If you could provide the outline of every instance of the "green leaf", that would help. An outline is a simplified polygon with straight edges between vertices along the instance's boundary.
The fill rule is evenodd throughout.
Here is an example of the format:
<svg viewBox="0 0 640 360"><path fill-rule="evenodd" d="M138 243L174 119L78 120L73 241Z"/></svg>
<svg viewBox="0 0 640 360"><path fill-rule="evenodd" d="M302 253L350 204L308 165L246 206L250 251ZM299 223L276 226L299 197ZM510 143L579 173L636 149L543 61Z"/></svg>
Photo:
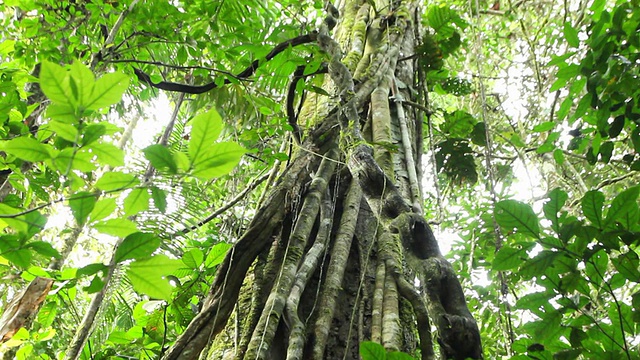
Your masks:
<svg viewBox="0 0 640 360"><path fill-rule="evenodd" d="M137 188L132 190L130 194L125 198L123 206L125 215L130 216L149 209L149 204L150 196L147 188Z"/></svg>
<svg viewBox="0 0 640 360"><path fill-rule="evenodd" d="M188 152L192 167L196 167L200 165L204 159L208 158L210 147L219 136L223 126L221 117L216 110L212 109L212 110L194 117L191 123L192 124L191 137L188 146Z"/></svg>
<svg viewBox="0 0 640 360"><path fill-rule="evenodd" d="M65 104L53 103L47 107L46 112L46 117L55 120L59 121L63 123L72 124L77 124L79 119L78 115L76 114L76 110L73 106L69 104Z"/></svg>
<svg viewBox="0 0 640 360"><path fill-rule="evenodd" d="M64 149L55 157L54 162L58 170L65 173L69 170L79 170L83 172L89 172L94 170L97 168L96 164L92 161L93 155L85 149L77 150L73 148Z"/></svg>
<svg viewBox="0 0 640 360"><path fill-rule="evenodd" d="M559 188L556 188L549 193L549 200L543 206L543 211L547 219L551 221L552 227L556 233L559 233L560 228L559 223L558 213L567 200L568 198L568 194Z"/></svg>
<svg viewBox="0 0 640 360"><path fill-rule="evenodd" d="M3 254L1 255L12 263L17 266L25 269L29 267L31 263L32 257L32 253L25 249L19 249L1 253Z"/></svg>
<svg viewBox="0 0 640 360"><path fill-rule="evenodd" d="M124 151L118 147L110 143L103 143L99 142L97 143L93 143L87 148L96 156L99 163L104 165L108 165L112 167L124 166Z"/></svg>
<svg viewBox="0 0 640 360"><path fill-rule="evenodd" d="M519 232L539 239L539 227L538 218L531 207L528 205L515 200L504 200L497 203L495 209L495 217L499 225L509 230L515 229Z"/></svg>
<svg viewBox="0 0 640 360"><path fill-rule="evenodd" d="M545 132L551 130L555 127L556 124L553 122L548 121L539 124L533 127L533 131L536 132Z"/></svg>
<svg viewBox="0 0 640 360"><path fill-rule="evenodd" d="M514 269L523 264L524 260L528 259L527 250L526 248L516 248L504 245L500 248L495 257L492 263L492 269L498 271L504 271Z"/></svg>
<svg viewBox="0 0 640 360"><path fill-rule="evenodd" d="M182 258L182 262L187 266L192 269L198 269L204 260L204 254L200 249L194 248L184 253Z"/></svg>
<svg viewBox="0 0 640 360"><path fill-rule="evenodd" d="M69 82L69 78L67 70L60 66L51 62L43 61L40 70L40 86L43 92L49 99L62 105L73 105L72 100L73 98L71 88Z"/></svg>
<svg viewBox="0 0 640 360"><path fill-rule="evenodd" d="M127 271L127 275L135 291L139 293L147 295L152 298L170 301L173 288L165 277L169 275L183 266L181 261L177 260L171 259L164 255L156 255L147 259L137 260L131 263Z"/></svg>
<svg viewBox="0 0 640 360"><path fill-rule="evenodd" d="M7 217L0 218L0 224L5 224L11 227L16 231L24 234L28 233L29 228L25 215L15 216L23 211L22 210L2 203L0 203L0 215L7 215ZM0 225L0 230L2 227Z"/></svg>
<svg viewBox="0 0 640 360"><path fill-rule="evenodd" d="M569 45L575 48L579 47L580 43L576 29L572 27L571 23L568 21L564 23L564 35L566 40Z"/></svg>
<svg viewBox="0 0 640 360"><path fill-rule="evenodd" d="M123 73L118 72L116 73L112 73L106 74L96 81L91 94L83 105L90 110L96 110L101 108L110 106L120 101L129 84L129 78Z"/></svg>
<svg viewBox="0 0 640 360"><path fill-rule="evenodd" d="M114 213L116 209L116 199L112 198L101 198L95 205L90 215L90 218L92 222L104 219Z"/></svg>
<svg viewBox="0 0 640 360"><path fill-rule="evenodd" d="M83 225L91 212L94 208L96 201L96 196L88 192L78 192L71 197L69 201L69 205L71 209L73 215L76 220L78 225Z"/></svg>
<svg viewBox="0 0 640 360"><path fill-rule="evenodd" d="M394 351L392 352L388 352L386 355L386 359L389 360L415 360L412 356L406 353L398 351Z"/></svg>
<svg viewBox="0 0 640 360"><path fill-rule="evenodd" d="M382 345L374 342L369 341L365 341L360 343L359 353L363 360L386 360L386 351Z"/></svg>
<svg viewBox="0 0 640 360"><path fill-rule="evenodd" d="M154 205L161 213L165 213L166 212L167 202L166 197L167 195L165 191L155 186L151 186L151 192L154 204Z"/></svg>
<svg viewBox="0 0 640 360"><path fill-rule="evenodd" d="M207 256L205 262L205 268L211 268L218 265L223 261L225 256L227 252L231 247L231 245L227 243L216 243L213 247Z"/></svg>
<svg viewBox="0 0 640 360"><path fill-rule="evenodd" d="M59 259L61 256L59 252L48 242L42 241L34 241L27 244L24 248L30 248L34 250L38 253L46 257Z"/></svg>
<svg viewBox="0 0 640 360"><path fill-rule="evenodd" d="M176 163L171 153L168 148L159 144L155 144L143 149L145 156L151 163L153 167L161 171L168 170L169 174L175 174L179 171Z"/></svg>
<svg viewBox="0 0 640 360"><path fill-rule="evenodd" d="M137 227L135 223L127 219L120 218L111 219L102 221L95 223L94 227L97 231L101 233L118 237L125 237L134 232L138 231Z"/></svg>
<svg viewBox="0 0 640 360"><path fill-rule="evenodd" d="M92 124L88 126L83 130L82 146L88 145L99 139L103 135L106 133L106 129L103 125L99 124Z"/></svg>
<svg viewBox="0 0 640 360"><path fill-rule="evenodd" d="M126 237L117 249L115 257L117 262L121 262L128 259L141 259L150 256L160 245L160 239L153 234L149 233L136 232L131 234Z"/></svg>
<svg viewBox="0 0 640 360"><path fill-rule="evenodd" d="M539 253L532 259L528 260L520 269L519 274L525 279L530 279L534 277L538 277L546 274L547 271L551 271L552 274L555 271L550 269L554 264L556 260L560 255L560 253L549 250L544 250ZM557 269L554 270L557 272Z"/></svg>
<svg viewBox="0 0 640 360"><path fill-rule="evenodd" d="M581 201L581 205L583 213L588 220L596 227L602 229L602 210L604 202L604 195L600 192L596 190L589 190L583 197Z"/></svg>
<svg viewBox="0 0 640 360"><path fill-rule="evenodd" d="M242 156L246 153L246 149L234 142L223 142L210 145L206 155L203 155L197 163L192 163L193 166L192 175L206 179L210 179L215 177L219 177L228 173L238 164Z"/></svg>
<svg viewBox="0 0 640 360"><path fill-rule="evenodd" d="M0 142L0 149L5 152L26 161L33 162L43 161L51 158L52 154L52 150L50 146L42 143L32 138L24 136L21 136L8 141Z"/></svg>
<svg viewBox="0 0 640 360"><path fill-rule="evenodd" d="M611 258L611 261L620 274L622 274L627 280L632 281L637 283L640 282L640 262L638 254L633 250L629 250L629 251L621 255L616 258Z"/></svg>
<svg viewBox="0 0 640 360"><path fill-rule="evenodd" d="M115 190L131 188L139 184L138 179L134 175L122 173L122 172L113 171L105 173L96 183L95 187L101 190L106 191L111 191Z"/></svg>
<svg viewBox="0 0 640 360"><path fill-rule="evenodd" d="M90 96L93 91L95 80L94 74L92 73L90 69L81 62L77 60L72 63L69 74L70 76L70 85L73 85L75 95L76 103L86 108L86 104Z"/></svg>
<svg viewBox="0 0 640 360"><path fill-rule="evenodd" d="M604 229L610 229L614 228L615 224L618 220L623 220L626 216L628 214L638 207L637 203L637 199L640 192L640 186L636 186L622 192L615 197L607 213L607 216L604 222Z"/></svg>
<svg viewBox="0 0 640 360"><path fill-rule="evenodd" d="M50 130L56 133L61 138L70 142L75 143L78 139L78 131L76 127L70 124L58 121L52 120L45 126Z"/></svg>

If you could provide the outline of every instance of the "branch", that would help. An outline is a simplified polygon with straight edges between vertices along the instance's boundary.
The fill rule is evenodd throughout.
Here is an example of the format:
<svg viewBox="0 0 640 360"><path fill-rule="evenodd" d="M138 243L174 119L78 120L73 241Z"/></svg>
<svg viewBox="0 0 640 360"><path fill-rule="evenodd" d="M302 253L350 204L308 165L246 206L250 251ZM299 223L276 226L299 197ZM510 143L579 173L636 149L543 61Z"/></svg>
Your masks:
<svg viewBox="0 0 640 360"><path fill-rule="evenodd" d="M271 60L277 55L290 47L294 47L300 45L315 42L317 38L317 32L312 33L296 37L285 41L277 45L266 55L264 59L256 59L244 70L233 77L237 79L245 79L253 75L262 62ZM204 85L195 86L163 81L155 83L151 80L150 76L138 68L134 68L134 72L140 81L160 90L172 91L193 94L202 94L220 86L214 81ZM229 79L225 78L222 85L230 84L232 82Z"/></svg>
<svg viewBox="0 0 640 360"><path fill-rule="evenodd" d="M307 65L299 65L296 69L288 88L286 106L288 123L292 128L294 138L299 145L301 142L302 133L297 123L298 114L295 114L294 103L293 105L297 85L300 79L304 79L307 77L322 73L328 73L328 65L324 62L317 71L309 74L304 74ZM299 103L302 104L304 97L304 90Z"/></svg>

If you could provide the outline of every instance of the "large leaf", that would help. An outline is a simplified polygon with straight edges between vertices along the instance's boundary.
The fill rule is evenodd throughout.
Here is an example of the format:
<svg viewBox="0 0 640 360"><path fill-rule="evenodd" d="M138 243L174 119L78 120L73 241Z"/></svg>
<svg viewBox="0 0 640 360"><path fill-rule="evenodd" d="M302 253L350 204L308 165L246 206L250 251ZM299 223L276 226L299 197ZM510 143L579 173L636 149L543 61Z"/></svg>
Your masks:
<svg viewBox="0 0 640 360"><path fill-rule="evenodd" d="M96 183L95 186L99 189L105 191L111 191L121 189L125 189L130 188L136 186L139 182L135 176L131 174L127 174L120 172L112 172L114 171L105 173Z"/></svg>
<svg viewBox="0 0 640 360"><path fill-rule="evenodd" d="M640 260L638 255L635 251L631 250L615 258L611 258L611 261L617 270L627 279L636 283L640 282Z"/></svg>
<svg viewBox="0 0 640 360"><path fill-rule="evenodd" d="M499 225L509 230L515 229L520 233L539 238L539 225L538 218L531 207L528 205L515 200L504 200L497 203L495 209L495 218Z"/></svg>
<svg viewBox="0 0 640 360"><path fill-rule="evenodd" d="M136 188L131 191L129 195L125 198L124 203L124 211L126 215L130 216L149 209L149 203L150 197L149 192L147 188Z"/></svg>
<svg viewBox="0 0 640 360"><path fill-rule="evenodd" d="M246 151L243 147L236 143L232 142L223 142L211 145L205 155L203 155L197 163L193 163L192 175L206 179L210 179L224 175L230 172L239 162Z"/></svg>
<svg viewBox="0 0 640 360"><path fill-rule="evenodd" d="M116 251L116 261L121 262L128 259L141 259L149 256L160 246L160 239L153 234L149 233L136 232L127 236L120 245Z"/></svg>
<svg viewBox="0 0 640 360"><path fill-rule="evenodd" d="M113 214L115 210L117 205L116 203L116 199L112 198L102 198L95 204L94 208L90 214L91 221L96 221L101 220Z"/></svg>
<svg viewBox="0 0 640 360"><path fill-rule="evenodd" d="M60 104L61 105L68 105L72 104L73 94L69 82L68 72L62 67L48 61L43 61L40 70L40 86L45 95L51 100Z"/></svg>
<svg viewBox="0 0 640 360"><path fill-rule="evenodd" d="M91 94L84 105L87 109L94 110L110 106L120 101L129 84L129 79L125 74L119 72L106 74L96 81Z"/></svg>
<svg viewBox="0 0 640 360"><path fill-rule="evenodd" d="M69 83L73 94L77 104L86 107L87 102L93 91L95 79L94 75L91 70L79 61L75 60L71 66Z"/></svg>
<svg viewBox="0 0 640 360"><path fill-rule="evenodd" d="M97 200L95 195L87 192L80 192L75 194L71 197L69 201L69 205L71 209L73 215L79 225L83 225L91 212L93 210Z"/></svg>
<svg viewBox="0 0 640 360"><path fill-rule="evenodd" d="M181 261L168 258L166 255L156 255L149 258L135 261L130 264L127 271L127 275L134 289L138 292L147 295L152 298L170 301L173 288L169 283L166 277L183 266Z"/></svg>
<svg viewBox="0 0 640 360"><path fill-rule="evenodd" d="M17 157L23 160L32 162L43 161L51 158L53 149L49 145L41 143L33 138L22 136L8 141L0 142L0 150Z"/></svg>
<svg viewBox="0 0 640 360"><path fill-rule="evenodd" d="M499 271L502 271L514 269L522 265L525 260L528 259L527 250L525 247L516 248L505 245L498 251L493 261L492 265L492 269Z"/></svg>
<svg viewBox="0 0 640 360"><path fill-rule="evenodd" d="M359 353L363 360L386 360L386 351L382 345L374 342L369 341L365 341L360 343Z"/></svg>
<svg viewBox="0 0 640 360"><path fill-rule="evenodd" d="M549 193L549 200L543 206L543 211L547 219L551 221L553 228L558 234L560 229L559 222L558 213L568 198L568 194L560 189L556 188Z"/></svg>
<svg viewBox="0 0 640 360"><path fill-rule="evenodd" d="M137 227L135 223L127 219L120 218L116 218L97 222L93 227L99 232L110 235L120 237L125 237L134 232L138 231Z"/></svg>
<svg viewBox="0 0 640 360"><path fill-rule="evenodd" d="M602 210L604 202L604 196L601 192L594 190L586 192L581 201L582 210L586 218L590 220L592 224L599 228L602 228Z"/></svg>
<svg viewBox="0 0 640 360"><path fill-rule="evenodd" d="M231 247L231 245L227 243L219 243L214 246L208 254L205 260L205 267L210 268L216 266L222 262L227 252Z"/></svg>
<svg viewBox="0 0 640 360"><path fill-rule="evenodd" d="M123 150L116 146L110 143L104 142L95 142L88 147L91 151L96 156L99 163L113 167L124 166L124 154Z"/></svg>
<svg viewBox="0 0 640 360"><path fill-rule="evenodd" d="M608 211L604 224L604 229L609 229L613 228L616 222L625 220L626 215L638 208L637 199L640 192L640 186L636 186L622 192L615 197Z"/></svg>
<svg viewBox="0 0 640 360"><path fill-rule="evenodd" d="M177 165L169 149L162 145L156 144L148 147L143 150L146 158L150 161L154 168L163 171L165 170L169 172L169 174L176 174L178 170Z"/></svg>
<svg viewBox="0 0 640 360"><path fill-rule="evenodd" d="M192 126L190 140L188 146L188 152L191 163L194 168L200 165L204 159L208 158L210 147L218 137L222 129L222 119L216 110L212 108L212 110L194 117L191 122Z"/></svg>

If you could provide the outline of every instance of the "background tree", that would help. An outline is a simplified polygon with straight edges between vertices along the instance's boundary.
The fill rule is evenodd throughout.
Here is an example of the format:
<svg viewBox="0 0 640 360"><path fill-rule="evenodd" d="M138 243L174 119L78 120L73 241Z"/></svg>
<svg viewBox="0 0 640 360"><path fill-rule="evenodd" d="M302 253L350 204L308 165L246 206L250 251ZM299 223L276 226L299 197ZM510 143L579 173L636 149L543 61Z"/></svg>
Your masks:
<svg viewBox="0 0 640 360"><path fill-rule="evenodd" d="M141 358L354 358L377 359L402 357L431 358L480 358L482 341L485 358L635 358L638 345L638 153L638 16L635 2L434 2L425 7L413 1L268 2L132 2L4 2L0 54L3 165L0 220L6 226L0 242L1 350L6 358L101 358L134 356ZM163 117L163 126L144 124L152 117ZM438 245L451 248L443 258Z"/></svg>

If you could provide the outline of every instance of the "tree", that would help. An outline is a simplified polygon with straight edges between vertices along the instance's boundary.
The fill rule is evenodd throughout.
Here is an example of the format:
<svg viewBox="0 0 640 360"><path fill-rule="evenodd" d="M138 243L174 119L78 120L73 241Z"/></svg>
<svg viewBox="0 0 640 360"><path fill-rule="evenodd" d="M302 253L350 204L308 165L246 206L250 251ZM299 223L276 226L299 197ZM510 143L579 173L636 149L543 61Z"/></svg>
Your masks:
<svg viewBox="0 0 640 360"><path fill-rule="evenodd" d="M442 2L423 7L420 1L260 2L132 2L8 2L2 13L0 109L3 159L0 220L6 228L0 239L0 264L3 311L0 328L6 358L93 358L129 357L174 359L221 358L473 358L510 358L633 358L640 306L638 292L638 150L637 58L639 17L632 1L552 4L541 2ZM164 95L174 108L163 129L133 131ZM439 236L448 228L461 235L445 259L431 227L436 223ZM525 177L516 168L526 169L532 195L524 200L517 190ZM137 137L145 131L158 137L153 145ZM55 214L68 212L63 225L56 225ZM493 280L487 285L476 281L483 274Z"/></svg>

